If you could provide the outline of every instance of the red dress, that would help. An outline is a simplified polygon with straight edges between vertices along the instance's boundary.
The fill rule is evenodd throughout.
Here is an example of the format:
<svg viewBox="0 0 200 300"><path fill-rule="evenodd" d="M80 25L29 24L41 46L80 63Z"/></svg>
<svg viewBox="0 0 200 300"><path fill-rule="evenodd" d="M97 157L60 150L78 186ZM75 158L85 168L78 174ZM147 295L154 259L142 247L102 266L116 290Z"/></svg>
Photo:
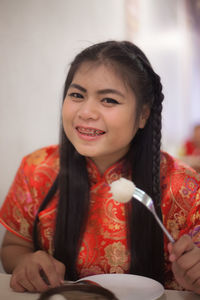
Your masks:
<svg viewBox="0 0 200 300"><path fill-rule="evenodd" d="M87 225L79 255L77 265L77 269L80 277L96 274L105 273L128 273L130 258L126 235L127 228L126 219L126 204L117 203L113 200L110 192L109 183L122 177L130 178L130 170L125 169L123 160L118 162L109 168L102 176L93 162L88 159L87 166L91 185L90 196L91 205ZM58 146L50 146L45 148L38 150L24 158L19 168L14 181L4 202L0 211L0 222L11 232L28 241L32 242L32 236L33 224L36 213L40 205L57 175L59 170L59 157ZM195 243L200 247L200 174L195 173L192 169L186 167L166 153L162 152L161 161L161 176L162 206L163 220L164 224L175 239L186 233L190 235ZM47 206L39 215L40 237L43 248L51 254L53 253L53 245L52 241L54 230L58 197L58 191ZM177 289L180 288L174 279L171 270L171 265L168 260L167 241L164 237L166 279L165 288Z"/></svg>

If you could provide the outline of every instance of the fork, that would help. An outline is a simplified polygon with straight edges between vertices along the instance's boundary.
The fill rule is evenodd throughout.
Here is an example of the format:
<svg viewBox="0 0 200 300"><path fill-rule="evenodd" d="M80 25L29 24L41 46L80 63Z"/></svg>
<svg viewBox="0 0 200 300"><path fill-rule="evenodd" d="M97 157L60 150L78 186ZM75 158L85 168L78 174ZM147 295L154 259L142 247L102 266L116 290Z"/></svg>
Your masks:
<svg viewBox="0 0 200 300"><path fill-rule="evenodd" d="M134 191L132 197L133 197L139 201L145 206L146 206L149 210L154 216L159 225L163 231L164 232L171 243L174 243L175 241L171 235L164 226L160 219L159 218L155 210L155 208L151 197L142 190L136 187L135 186Z"/></svg>

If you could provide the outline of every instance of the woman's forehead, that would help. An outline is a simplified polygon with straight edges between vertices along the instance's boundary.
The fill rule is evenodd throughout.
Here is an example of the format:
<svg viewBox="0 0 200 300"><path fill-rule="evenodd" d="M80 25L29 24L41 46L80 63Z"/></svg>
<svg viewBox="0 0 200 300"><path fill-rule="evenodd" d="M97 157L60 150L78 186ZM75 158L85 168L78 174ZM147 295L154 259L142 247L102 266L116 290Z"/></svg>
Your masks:
<svg viewBox="0 0 200 300"><path fill-rule="evenodd" d="M85 78L85 76L93 77L96 73L96 72L100 72L100 75L108 78L108 83L111 76L115 81L119 84L119 83L124 86L127 91L127 89L133 91L133 86L131 85L131 81L128 74L129 72L127 71L122 67L118 63L111 60L105 60L101 61L97 60L98 61L86 61L80 64L80 65L74 75L72 81L76 80L78 78Z"/></svg>

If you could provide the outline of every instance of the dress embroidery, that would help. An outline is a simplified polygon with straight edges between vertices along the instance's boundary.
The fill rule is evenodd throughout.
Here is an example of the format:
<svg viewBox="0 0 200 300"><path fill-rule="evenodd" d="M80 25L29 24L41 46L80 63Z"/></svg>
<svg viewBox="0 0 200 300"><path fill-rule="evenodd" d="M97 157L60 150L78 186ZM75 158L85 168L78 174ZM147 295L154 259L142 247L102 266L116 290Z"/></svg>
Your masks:
<svg viewBox="0 0 200 300"><path fill-rule="evenodd" d="M127 245L127 239L126 234L127 230L126 217L126 205L117 202L113 200L110 191L109 183L121 177L122 175L126 177L129 175L127 171L124 167L123 161L117 163L106 171L102 177L100 174L95 165L90 161L88 161L87 167L91 184L92 184L90 195L91 203L89 215L85 233L83 239L82 246L79 254L78 267L79 276L82 277L89 275L104 273L123 273L128 272L130 256Z"/></svg>
<svg viewBox="0 0 200 300"><path fill-rule="evenodd" d="M113 200L110 191L109 184L113 181L121 177L130 178L130 173L122 160L111 166L102 176L99 172L95 165L91 160L87 160L87 168L91 187L90 194L90 201L91 205L86 229L80 250L77 265L77 269L80 277L88 275L103 273L128 273L129 269L130 254L127 245L127 239L126 234L127 230L126 217L127 204L118 203ZM11 232L28 241L32 242L32 235L34 219L38 209L49 189L53 183L59 171L59 155L58 146L50 146L45 148L38 150L24 158L17 172L15 179L1 208L0 213L0 222ZM197 246L200 247L200 174L195 172L166 153L162 152L161 161L161 183L162 201L161 205L163 216L163 222L175 240L184 234L189 234ZM53 255L53 237L55 225L57 204L59 196L57 192L48 205L39 215L39 234L44 251L45 250ZM176 289L181 289L174 279L171 269L171 264L168 259L167 238L164 236L165 276L165 288Z"/></svg>

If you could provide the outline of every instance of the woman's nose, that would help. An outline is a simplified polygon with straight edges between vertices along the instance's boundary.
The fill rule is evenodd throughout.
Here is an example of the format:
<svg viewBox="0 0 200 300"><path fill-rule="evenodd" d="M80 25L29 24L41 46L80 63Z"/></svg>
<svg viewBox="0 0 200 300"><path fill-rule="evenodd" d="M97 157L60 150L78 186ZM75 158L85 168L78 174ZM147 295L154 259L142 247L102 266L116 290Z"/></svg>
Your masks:
<svg viewBox="0 0 200 300"><path fill-rule="evenodd" d="M97 119L99 115L97 104L94 100L90 99L87 99L87 100L83 102L78 112L78 116L83 119L85 120L90 119Z"/></svg>

